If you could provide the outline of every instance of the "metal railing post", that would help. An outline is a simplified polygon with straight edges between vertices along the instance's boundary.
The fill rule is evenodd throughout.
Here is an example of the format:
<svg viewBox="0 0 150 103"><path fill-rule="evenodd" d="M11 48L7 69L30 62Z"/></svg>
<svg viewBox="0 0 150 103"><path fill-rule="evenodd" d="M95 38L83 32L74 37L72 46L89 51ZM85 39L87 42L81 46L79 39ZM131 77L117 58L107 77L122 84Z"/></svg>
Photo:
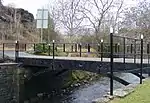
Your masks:
<svg viewBox="0 0 150 103"><path fill-rule="evenodd" d="M19 41L16 41L15 46L15 62L18 63L19 51Z"/></svg>
<svg viewBox="0 0 150 103"><path fill-rule="evenodd" d="M88 44L88 54L90 51L90 44Z"/></svg>
<svg viewBox="0 0 150 103"><path fill-rule="evenodd" d="M103 38L101 41L101 61L103 61Z"/></svg>
<svg viewBox="0 0 150 103"><path fill-rule="evenodd" d="M5 51L5 43L3 43L3 60L5 57L4 58Z"/></svg>
<svg viewBox="0 0 150 103"><path fill-rule="evenodd" d="M147 45L147 49L148 61L148 65L149 63L149 42Z"/></svg>
<svg viewBox="0 0 150 103"><path fill-rule="evenodd" d="M43 52L45 52L45 43L43 43Z"/></svg>
<svg viewBox="0 0 150 103"><path fill-rule="evenodd" d="M125 43L125 37L123 37L123 58L124 68L125 70L125 61L126 53L125 55L126 51L125 53L126 49L125 46L126 48Z"/></svg>
<svg viewBox="0 0 150 103"><path fill-rule="evenodd" d="M36 44L34 44L34 48L33 46L34 51L36 51Z"/></svg>
<svg viewBox="0 0 150 103"><path fill-rule="evenodd" d="M73 52L73 45L71 45L71 52Z"/></svg>
<svg viewBox="0 0 150 103"><path fill-rule="evenodd" d="M113 95L113 30L114 29L110 28L110 74L111 72L110 79L110 95Z"/></svg>
<svg viewBox="0 0 150 103"><path fill-rule="evenodd" d="M133 52L133 44L131 44L131 46L130 51L132 55Z"/></svg>
<svg viewBox="0 0 150 103"><path fill-rule="evenodd" d="M65 44L63 44L63 52L65 52Z"/></svg>
<svg viewBox="0 0 150 103"><path fill-rule="evenodd" d="M25 43L25 52L27 49L27 45Z"/></svg>
<svg viewBox="0 0 150 103"><path fill-rule="evenodd" d="M141 62L140 75L140 84L142 84L142 80L143 68L143 35L141 35Z"/></svg>
<svg viewBox="0 0 150 103"><path fill-rule="evenodd" d="M82 54L82 44L80 42L79 46L80 54L80 58L82 56L81 52Z"/></svg>
<svg viewBox="0 0 150 103"><path fill-rule="evenodd" d="M52 45L48 44L48 54L50 57L50 52L51 46Z"/></svg>
<svg viewBox="0 0 150 103"><path fill-rule="evenodd" d="M55 40L53 40L53 64L52 68L54 71L55 67Z"/></svg>
<svg viewBox="0 0 150 103"><path fill-rule="evenodd" d="M136 63L136 40L135 38L134 45L134 63Z"/></svg>
<svg viewBox="0 0 150 103"><path fill-rule="evenodd" d="M77 52L77 44L75 44L75 52Z"/></svg>

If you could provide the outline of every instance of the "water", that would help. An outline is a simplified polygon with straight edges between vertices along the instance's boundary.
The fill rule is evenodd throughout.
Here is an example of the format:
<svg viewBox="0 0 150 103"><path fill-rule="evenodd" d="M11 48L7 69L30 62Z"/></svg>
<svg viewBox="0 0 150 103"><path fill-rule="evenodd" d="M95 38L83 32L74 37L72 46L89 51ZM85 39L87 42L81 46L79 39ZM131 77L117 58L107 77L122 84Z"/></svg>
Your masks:
<svg viewBox="0 0 150 103"><path fill-rule="evenodd" d="M51 98L45 100L40 103L91 103L92 101L93 100L101 97L109 92L110 85L109 83L110 79L106 77L104 77L99 80L100 81L94 82L90 85L86 86L82 86L79 88L78 88L71 92L73 93L68 93L67 95L59 96L55 96ZM131 74L127 73L124 73L120 74L114 74L116 75L131 83L139 83L139 78ZM125 86L123 86L123 85L115 81L114 82L114 89L120 88Z"/></svg>

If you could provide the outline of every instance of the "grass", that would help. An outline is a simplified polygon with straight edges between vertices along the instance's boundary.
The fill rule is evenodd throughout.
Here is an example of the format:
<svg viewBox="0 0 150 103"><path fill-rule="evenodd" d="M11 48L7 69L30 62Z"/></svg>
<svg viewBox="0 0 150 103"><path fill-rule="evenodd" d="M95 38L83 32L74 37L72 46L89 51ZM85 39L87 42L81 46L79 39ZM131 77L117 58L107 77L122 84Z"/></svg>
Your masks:
<svg viewBox="0 0 150 103"><path fill-rule="evenodd" d="M143 84L138 86L135 90L136 91L132 93L124 98L117 98L109 102L110 103L150 103L150 80L148 80L150 79L146 80Z"/></svg>

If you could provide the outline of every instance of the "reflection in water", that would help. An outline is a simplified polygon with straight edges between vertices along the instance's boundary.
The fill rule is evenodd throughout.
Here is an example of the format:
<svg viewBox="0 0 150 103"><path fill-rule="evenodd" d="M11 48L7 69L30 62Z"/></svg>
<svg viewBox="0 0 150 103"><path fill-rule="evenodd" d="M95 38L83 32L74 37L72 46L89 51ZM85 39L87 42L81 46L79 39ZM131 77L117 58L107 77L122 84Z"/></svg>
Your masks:
<svg viewBox="0 0 150 103"><path fill-rule="evenodd" d="M57 96L53 97L41 102L42 103L91 103L91 101L97 98L99 98L106 94L108 92L109 92L110 85L109 84L110 79L106 77L101 78L99 81L96 82L91 83L93 84L87 86L83 86L75 90L71 93L66 95L61 96ZM124 73L118 74L117 73L114 75L118 76L131 83L139 83L139 78L133 75L128 73ZM115 81L114 82L114 89L120 88L124 86L123 85Z"/></svg>

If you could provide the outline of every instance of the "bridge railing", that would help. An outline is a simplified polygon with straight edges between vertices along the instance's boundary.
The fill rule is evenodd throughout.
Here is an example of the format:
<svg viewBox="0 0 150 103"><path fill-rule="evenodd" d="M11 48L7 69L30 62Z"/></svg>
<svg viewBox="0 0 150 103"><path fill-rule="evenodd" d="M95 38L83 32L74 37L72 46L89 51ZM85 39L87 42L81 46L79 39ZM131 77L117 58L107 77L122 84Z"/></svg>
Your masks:
<svg viewBox="0 0 150 103"><path fill-rule="evenodd" d="M119 50L118 48L118 53L116 52L117 50L114 50L114 56L116 56L116 55L125 59L126 58L130 58L134 59L135 62L137 60L135 59L140 59L141 57L141 44L143 49L142 51L143 53L143 58L146 59L148 59L149 62L149 49L150 49L149 47L150 45L148 41L144 41L144 38L141 43L141 39L134 38L124 37L113 35L113 39L115 43L116 42L119 43L114 45L116 45L115 48L118 46Z"/></svg>
<svg viewBox="0 0 150 103"><path fill-rule="evenodd" d="M90 55L92 55L92 57L97 57L101 58L102 61L104 57L105 58L109 58L110 56L110 44L109 40L105 41L98 43L70 43L58 42L54 42L54 51L55 56L74 56L83 57L87 57ZM139 39L134 38L124 37L113 35L113 41L114 39L113 45L114 57L117 58L128 58L139 59L141 54L141 40ZM36 42L32 43L20 42L22 41L18 42L19 47L18 51L32 51L35 53L40 51L40 52L44 52L42 55L52 56L53 54L53 42L47 43L38 43ZM17 42L4 42L0 44L0 48L3 52L6 50L11 50L15 51L16 43ZM143 41L143 58L148 59L149 57L149 46L150 46L149 42L145 41ZM39 50L39 44L40 46L41 51ZM60 53L61 55L58 54Z"/></svg>
<svg viewBox="0 0 150 103"><path fill-rule="evenodd" d="M54 48L55 48L54 52L55 56L74 56L83 57L87 57L90 55L94 56L92 57L97 57L101 58L102 61L104 57L105 58L109 58L110 56L110 47L109 38L106 42L105 39L103 42L97 43L73 43L55 42ZM113 41L114 39L113 45L114 57L117 58L127 58L140 59L141 51L141 40L136 38L123 37L119 36L113 35ZM40 52L46 52L42 54L44 55L51 56L53 55L53 44L52 42L48 43L39 43L35 42L31 43L21 42L20 40L19 45L19 51L33 51L34 53L39 52L38 48L39 45L41 45L40 49L42 50ZM15 40L14 42L6 42L0 43L0 51L1 49L4 53L5 50L11 50L15 51L16 44ZM143 40L143 58L148 59L149 59L149 52L150 46L149 42ZM61 54L62 52L62 55L59 55L59 53Z"/></svg>

